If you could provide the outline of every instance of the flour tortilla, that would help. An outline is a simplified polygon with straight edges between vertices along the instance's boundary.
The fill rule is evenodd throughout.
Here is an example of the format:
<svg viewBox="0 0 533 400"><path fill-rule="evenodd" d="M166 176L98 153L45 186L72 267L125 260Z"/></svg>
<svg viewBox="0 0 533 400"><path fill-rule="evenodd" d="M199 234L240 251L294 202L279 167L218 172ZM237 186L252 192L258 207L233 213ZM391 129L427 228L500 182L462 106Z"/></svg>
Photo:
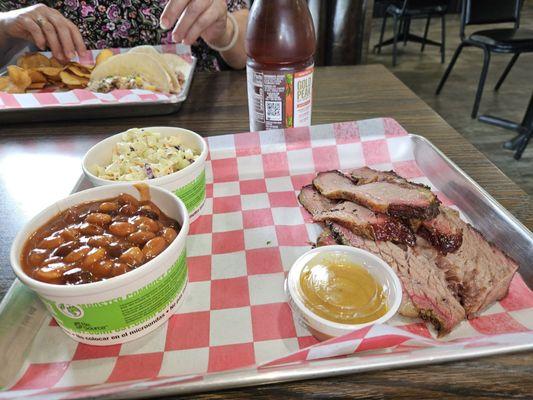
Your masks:
<svg viewBox="0 0 533 400"><path fill-rule="evenodd" d="M165 70L170 78L171 88L173 93L179 93L181 90L181 86L177 78L177 74L173 72L173 70L170 65L167 64L167 62L161 53L160 53L153 47L149 45L143 45L132 48L128 53L143 54L151 56L155 58L161 65Z"/></svg>
<svg viewBox="0 0 533 400"><path fill-rule="evenodd" d="M125 77L131 75L138 75L147 83L155 86L157 90L166 93L170 93L173 89L171 85L171 79L169 75L157 59L147 54L124 53L122 54L114 55L95 67L91 74L90 82L97 82L111 76L120 76Z"/></svg>
<svg viewBox="0 0 533 400"><path fill-rule="evenodd" d="M184 80L187 80L191 70L191 65L184 59L180 56L176 54L170 53L164 53L163 56L167 63L177 75L181 73L183 76Z"/></svg>

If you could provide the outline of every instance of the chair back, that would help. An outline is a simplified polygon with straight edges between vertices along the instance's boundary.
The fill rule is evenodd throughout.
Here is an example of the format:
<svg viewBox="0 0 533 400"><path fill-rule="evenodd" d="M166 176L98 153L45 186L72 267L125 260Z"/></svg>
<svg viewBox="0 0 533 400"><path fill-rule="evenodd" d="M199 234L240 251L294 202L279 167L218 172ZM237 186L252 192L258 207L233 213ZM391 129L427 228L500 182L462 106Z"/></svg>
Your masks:
<svg viewBox="0 0 533 400"><path fill-rule="evenodd" d="M462 6L461 25L461 37L464 38L464 30L466 26L471 25L493 24L502 23L514 23L516 28L518 27L521 7L523 0L463 0Z"/></svg>

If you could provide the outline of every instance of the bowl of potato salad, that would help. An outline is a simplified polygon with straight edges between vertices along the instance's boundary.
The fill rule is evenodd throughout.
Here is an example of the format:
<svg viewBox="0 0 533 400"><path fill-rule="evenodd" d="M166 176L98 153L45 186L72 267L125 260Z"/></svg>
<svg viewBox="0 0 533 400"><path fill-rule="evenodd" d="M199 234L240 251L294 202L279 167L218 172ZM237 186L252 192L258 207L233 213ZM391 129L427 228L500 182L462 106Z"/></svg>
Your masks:
<svg viewBox="0 0 533 400"><path fill-rule="evenodd" d="M189 130L176 127L147 127L145 128L133 128L105 139L93 146L86 154L83 160L82 166L84 173L94 186L100 186L126 182L133 183L143 183L164 188L172 192L182 200L186 206L191 218L195 217L200 210L205 200L205 163L208 151L206 141L198 134Z"/></svg>

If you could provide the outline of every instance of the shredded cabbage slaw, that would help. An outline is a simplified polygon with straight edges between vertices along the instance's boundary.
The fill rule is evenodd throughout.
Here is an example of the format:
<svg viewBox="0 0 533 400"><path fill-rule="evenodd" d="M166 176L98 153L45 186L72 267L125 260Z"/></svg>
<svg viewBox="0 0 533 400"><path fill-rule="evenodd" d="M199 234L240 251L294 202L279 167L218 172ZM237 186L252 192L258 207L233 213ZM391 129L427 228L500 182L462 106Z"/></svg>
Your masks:
<svg viewBox="0 0 533 400"><path fill-rule="evenodd" d="M175 136L162 136L161 133L138 128L134 128L122 133L122 139L114 147L112 151L112 159L110 164L106 166L95 165L94 170L96 176L103 179L118 181L134 181L158 178L181 170L193 163L200 156L194 151L184 146L179 138Z"/></svg>

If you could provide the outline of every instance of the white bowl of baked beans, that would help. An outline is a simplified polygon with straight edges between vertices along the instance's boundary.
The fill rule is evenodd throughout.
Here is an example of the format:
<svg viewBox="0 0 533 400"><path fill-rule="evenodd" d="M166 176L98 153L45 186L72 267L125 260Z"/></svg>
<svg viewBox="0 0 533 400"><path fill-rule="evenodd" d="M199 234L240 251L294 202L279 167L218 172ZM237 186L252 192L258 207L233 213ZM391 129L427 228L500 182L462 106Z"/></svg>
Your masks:
<svg viewBox="0 0 533 400"><path fill-rule="evenodd" d="M97 345L107 345L126 342L146 334L167 320L178 306L186 287L188 274L185 254L189 223L189 215L183 202L172 193L164 189L144 184L136 185L122 183L97 187L73 194L45 209L26 224L16 237L11 249L11 262L14 272L22 282L37 293L52 315L65 332L76 341Z"/></svg>
<svg viewBox="0 0 533 400"><path fill-rule="evenodd" d="M191 220L195 219L199 213L205 201L205 163L208 152L207 142L199 135L192 131L177 127L145 127L132 129L111 136L94 145L86 154L82 162L82 168L86 176L94 186L108 185L126 182L133 183L142 182L169 190L182 199L188 210ZM112 180L110 174L104 174L105 178L101 177L101 172L111 164L115 171L120 168L120 173L115 173ZM189 157L178 158L179 162L169 162L178 153L183 154L187 153ZM163 143L167 138L171 139L171 143ZM131 158L128 149L131 140ZM166 168L162 168L160 164L164 164ZM194 159L190 156L194 152Z"/></svg>

